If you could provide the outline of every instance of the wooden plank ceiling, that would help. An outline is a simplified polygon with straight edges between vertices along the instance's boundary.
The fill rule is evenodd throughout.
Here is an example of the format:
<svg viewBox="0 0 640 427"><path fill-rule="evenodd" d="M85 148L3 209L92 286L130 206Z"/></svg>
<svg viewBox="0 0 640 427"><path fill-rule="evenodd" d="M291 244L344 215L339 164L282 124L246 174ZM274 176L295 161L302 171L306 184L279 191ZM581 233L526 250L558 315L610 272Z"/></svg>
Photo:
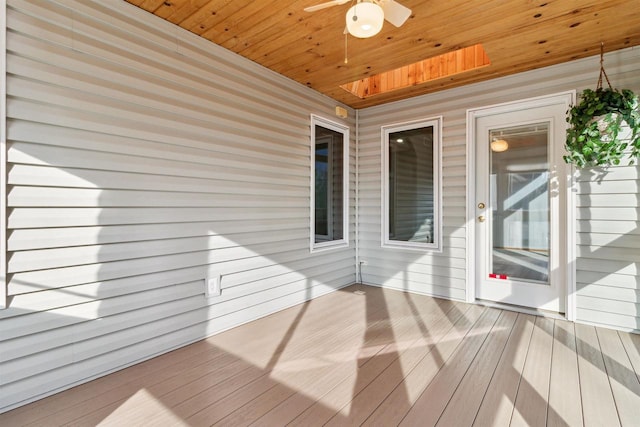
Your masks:
<svg viewBox="0 0 640 427"><path fill-rule="evenodd" d="M387 22L379 34L369 39L348 38L348 63L344 64L345 50L345 15L350 3L310 13L304 12L303 8L328 0L125 0L135 5L277 72L355 108L372 106L598 54L602 41L607 52L640 44L640 9L638 0L401 0L400 3L412 9L412 15L400 29ZM491 64L481 68L406 86L400 89L361 98L340 86L414 63L482 43ZM594 69L594 86L597 80L598 69Z"/></svg>

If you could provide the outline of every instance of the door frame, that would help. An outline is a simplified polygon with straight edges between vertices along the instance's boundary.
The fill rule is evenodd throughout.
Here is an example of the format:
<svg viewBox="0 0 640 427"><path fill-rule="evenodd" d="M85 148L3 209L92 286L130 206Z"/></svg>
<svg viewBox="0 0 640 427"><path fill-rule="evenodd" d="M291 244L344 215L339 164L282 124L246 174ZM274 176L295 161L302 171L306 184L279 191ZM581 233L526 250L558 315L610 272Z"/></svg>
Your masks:
<svg viewBox="0 0 640 427"><path fill-rule="evenodd" d="M477 233L475 200L476 196L476 182L475 178L476 170L476 134L475 129L476 119L481 117L526 109L560 104L564 104L567 110L575 103L576 91L572 90L553 94L485 106L468 109L466 116L467 133L466 150L466 179L467 189L466 193L467 201L466 228L466 302L471 303L477 303L476 296L476 233ZM575 296L576 288L576 214L575 179L574 168L570 165L567 170L566 203L566 217L567 231L566 247L562 248L566 252L567 260L565 299L565 319L575 322L576 312L576 300Z"/></svg>

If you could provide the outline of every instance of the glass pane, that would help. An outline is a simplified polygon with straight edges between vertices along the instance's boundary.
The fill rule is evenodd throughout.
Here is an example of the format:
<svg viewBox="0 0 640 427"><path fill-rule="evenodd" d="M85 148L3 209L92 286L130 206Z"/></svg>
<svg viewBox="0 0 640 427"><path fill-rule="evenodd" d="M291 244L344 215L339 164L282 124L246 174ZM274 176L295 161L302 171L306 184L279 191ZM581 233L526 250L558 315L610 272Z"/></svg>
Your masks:
<svg viewBox="0 0 640 427"><path fill-rule="evenodd" d="M328 224L327 222L329 203L329 143L316 143L315 158L315 232L317 236L328 236Z"/></svg>
<svg viewBox="0 0 640 427"><path fill-rule="evenodd" d="M315 239L315 243L334 240L339 240L343 238L343 134L317 125L315 131Z"/></svg>
<svg viewBox="0 0 640 427"><path fill-rule="evenodd" d="M549 270L549 170L547 150L549 134L548 123L491 130L489 135L491 167L490 186L492 254L490 262L490 278L521 280L548 284Z"/></svg>
<svg viewBox="0 0 640 427"><path fill-rule="evenodd" d="M389 203L388 210L389 232L388 239L396 241L434 243L434 173L433 142L434 130L433 126L389 133Z"/></svg>

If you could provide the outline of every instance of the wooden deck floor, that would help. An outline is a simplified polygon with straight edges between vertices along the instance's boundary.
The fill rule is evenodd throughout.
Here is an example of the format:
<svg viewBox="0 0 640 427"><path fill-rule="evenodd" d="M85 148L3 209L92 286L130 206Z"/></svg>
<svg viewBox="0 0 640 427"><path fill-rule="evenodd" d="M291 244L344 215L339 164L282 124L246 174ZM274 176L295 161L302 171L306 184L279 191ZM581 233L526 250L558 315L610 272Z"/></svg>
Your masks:
<svg viewBox="0 0 640 427"><path fill-rule="evenodd" d="M640 426L640 336L562 321L369 287L360 296L350 287L248 324L7 413L0 416L0 425L102 425L125 426L144 425L311 426L318 425L425 426L558 425L581 426Z"/></svg>

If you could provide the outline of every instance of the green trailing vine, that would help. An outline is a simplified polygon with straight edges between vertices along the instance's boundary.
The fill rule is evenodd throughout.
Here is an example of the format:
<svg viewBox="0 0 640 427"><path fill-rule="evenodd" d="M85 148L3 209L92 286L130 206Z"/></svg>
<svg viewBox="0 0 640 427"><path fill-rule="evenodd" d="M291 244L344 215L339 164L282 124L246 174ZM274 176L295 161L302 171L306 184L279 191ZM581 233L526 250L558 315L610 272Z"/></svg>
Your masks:
<svg viewBox="0 0 640 427"><path fill-rule="evenodd" d="M568 163L572 163L579 167L594 166L619 165L622 159L626 155L625 151L630 148L628 155L632 164L640 155L640 114L638 110L638 96L629 90L604 89L599 88L594 91L587 88L581 95L581 102L569 110L567 121L570 126L567 130L566 149L568 153L563 159ZM625 124L630 128L630 138L626 138L626 132L622 132Z"/></svg>
<svg viewBox="0 0 640 427"><path fill-rule="evenodd" d="M574 164L579 167L619 165L624 156L628 156L630 165L640 156L640 116L638 96L630 90L624 89L620 91L612 88L602 66L602 51L600 76L596 90L587 89L582 93L580 102L569 109L567 120L570 126L567 130L565 147L568 154L564 156L565 162ZM610 88L602 88L602 75L606 77Z"/></svg>

